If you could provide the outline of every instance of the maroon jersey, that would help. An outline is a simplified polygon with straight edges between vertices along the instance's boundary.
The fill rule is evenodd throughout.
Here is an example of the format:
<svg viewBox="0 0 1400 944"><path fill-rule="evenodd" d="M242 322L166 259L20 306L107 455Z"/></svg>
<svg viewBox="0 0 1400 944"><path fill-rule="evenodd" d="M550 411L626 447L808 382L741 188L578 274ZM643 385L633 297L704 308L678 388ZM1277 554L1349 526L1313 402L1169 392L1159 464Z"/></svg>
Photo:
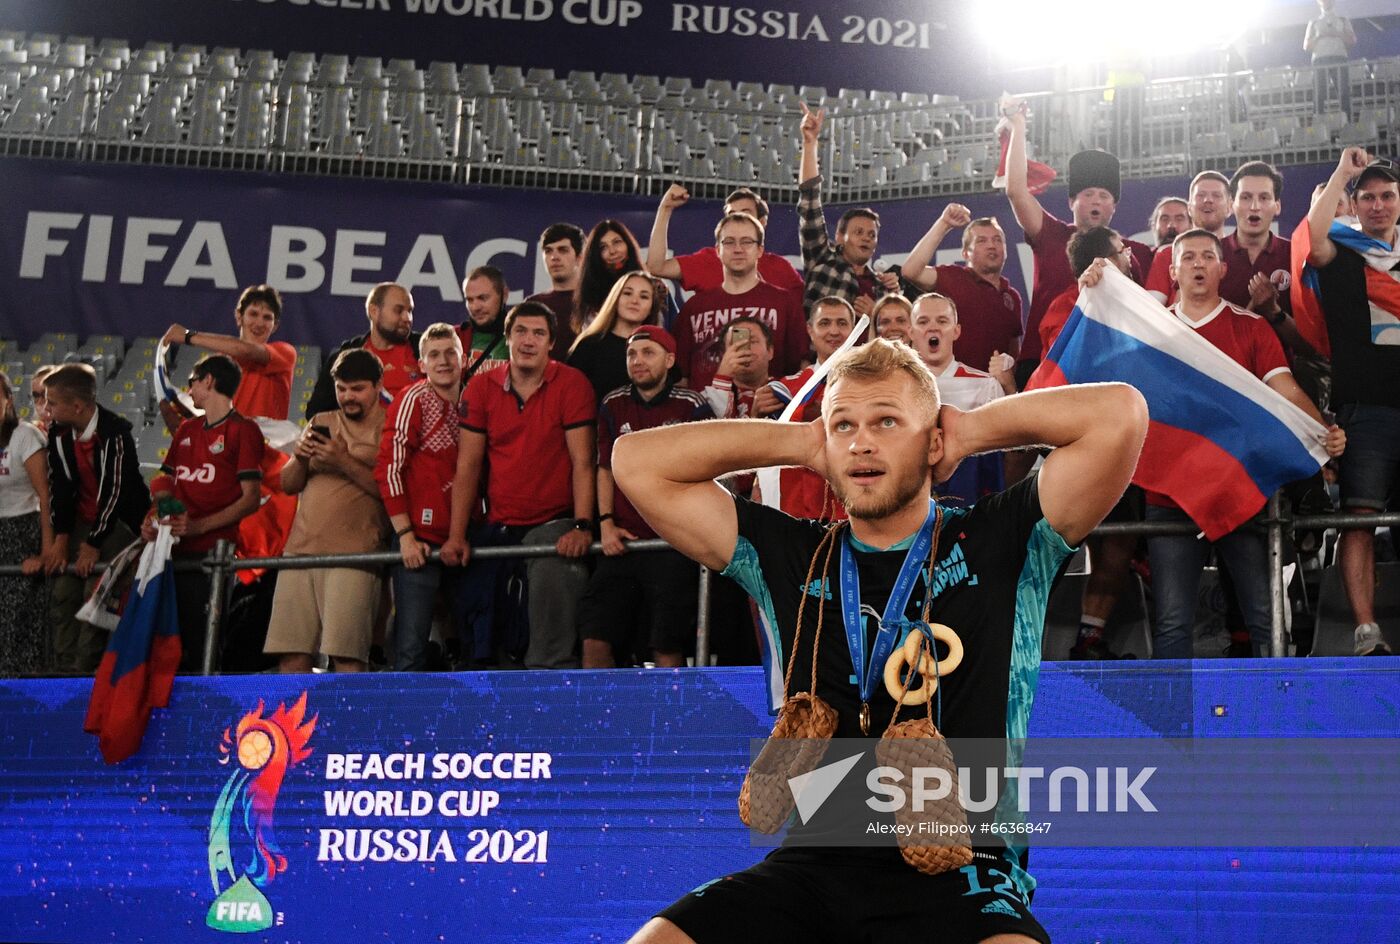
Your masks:
<svg viewBox="0 0 1400 944"><path fill-rule="evenodd" d="M1018 360L1038 362L1043 358L1039 329L1041 320L1052 302L1076 281L1067 254L1067 247L1075 231L1073 226L1057 218L1048 212L1044 212L1042 226L1034 240L1026 239L1033 249L1034 269L1032 297ZM1152 250L1144 244L1124 238L1122 243L1130 250L1132 257L1130 276L1139 284L1143 284L1152 255ZM972 365L985 368L986 362Z"/></svg>
<svg viewBox="0 0 1400 944"><path fill-rule="evenodd" d="M175 432L161 468L175 480L175 497L183 503L191 520L207 517L231 505L242 497L242 481L260 481L265 447L264 439L258 425L234 410L215 424L207 424L204 416L184 421ZM238 523L234 522L221 529L196 536L182 537L176 551L181 555L203 554L221 540L237 541Z"/></svg>
<svg viewBox="0 0 1400 944"><path fill-rule="evenodd" d="M986 369L993 352L1010 353L1022 330L1022 297L1005 278L999 276L995 285L962 265L937 265L936 291L949 297L956 306L961 333L956 343L957 357L962 361L978 369Z"/></svg>
<svg viewBox="0 0 1400 944"><path fill-rule="evenodd" d="M703 398L694 391L679 387L669 387L648 401L643 398L632 383L615 390L605 397L600 406L598 428L598 462L600 468L610 469L612 448L618 437L639 430L712 418L713 414ZM654 538L655 534L615 484L613 513L616 525L641 538Z"/></svg>
<svg viewBox="0 0 1400 944"><path fill-rule="evenodd" d="M797 371L809 348L805 317L800 298L797 294L761 282L747 293L731 294L720 288L695 294L686 302L674 323L673 330L677 343L676 362L692 389L700 390L707 386L715 374L723 355L722 334L729 322L741 316L756 318L770 328L774 338L773 360L769 371L781 375Z"/></svg>

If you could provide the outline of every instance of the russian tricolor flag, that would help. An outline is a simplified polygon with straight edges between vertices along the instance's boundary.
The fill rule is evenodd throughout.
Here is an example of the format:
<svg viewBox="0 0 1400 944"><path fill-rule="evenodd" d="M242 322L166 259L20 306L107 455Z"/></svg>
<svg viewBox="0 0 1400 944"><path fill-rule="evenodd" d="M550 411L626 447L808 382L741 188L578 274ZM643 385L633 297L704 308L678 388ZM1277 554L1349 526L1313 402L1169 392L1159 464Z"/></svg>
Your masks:
<svg viewBox="0 0 1400 944"><path fill-rule="evenodd" d="M135 754L139 749L152 708L166 707L182 654L171 555L173 540L169 525L160 524L156 539L144 547L136 574L136 581L117 627L113 632L96 675L83 730L99 736L99 746L105 762L113 765Z"/></svg>
<svg viewBox="0 0 1400 944"><path fill-rule="evenodd" d="M1142 488L1169 496L1215 541L1251 518L1281 485L1313 475L1326 461L1325 428L1180 321L1131 280L1109 266L1099 284L1084 291L1057 340L1027 385L1028 390L1076 383L1125 382L1137 388L1147 399L1150 427L1133 481Z"/></svg>

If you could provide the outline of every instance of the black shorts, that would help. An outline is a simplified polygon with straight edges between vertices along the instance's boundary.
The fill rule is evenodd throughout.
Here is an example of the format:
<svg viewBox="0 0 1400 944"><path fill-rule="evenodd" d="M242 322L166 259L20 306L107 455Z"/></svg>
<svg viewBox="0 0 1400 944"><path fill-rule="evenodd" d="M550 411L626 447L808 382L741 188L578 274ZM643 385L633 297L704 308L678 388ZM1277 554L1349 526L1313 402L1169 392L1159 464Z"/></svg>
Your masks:
<svg viewBox="0 0 1400 944"><path fill-rule="evenodd" d="M1049 944L1048 934L1030 912L1027 901L1012 881L1007 861L980 852L969 867L932 876L916 871L895 854L878 858L860 856L840 857L819 849L779 849L751 868L702 885L659 914L700 944L730 944L737 941L762 941L768 944L846 944L936 940L941 944L975 944L996 934L1019 934Z"/></svg>
<svg viewBox="0 0 1400 944"><path fill-rule="evenodd" d="M601 557L579 604L577 620L580 638L607 641L621 654L638 643L640 649L667 653L684 652L694 648L698 586L698 566L677 551L665 550L654 552L629 552L616 557Z"/></svg>

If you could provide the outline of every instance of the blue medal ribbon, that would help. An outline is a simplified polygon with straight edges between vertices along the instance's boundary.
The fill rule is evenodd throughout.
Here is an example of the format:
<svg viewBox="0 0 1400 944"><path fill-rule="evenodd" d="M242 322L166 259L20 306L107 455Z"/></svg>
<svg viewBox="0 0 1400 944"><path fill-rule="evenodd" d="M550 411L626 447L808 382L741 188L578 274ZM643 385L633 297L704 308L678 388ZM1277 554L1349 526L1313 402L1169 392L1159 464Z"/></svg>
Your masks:
<svg viewBox="0 0 1400 944"><path fill-rule="evenodd" d="M884 664L894 647L899 630L905 625L904 612L913 592L916 578L923 562L929 555L937 513L937 506L931 501L929 512L907 552L881 618L868 664L865 655L865 635L862 624L859 576L848 533L841 545L839 587L844 628L862 703L861 720L863 729L868 733L868 706L878 680L882 677Z"/></svg>

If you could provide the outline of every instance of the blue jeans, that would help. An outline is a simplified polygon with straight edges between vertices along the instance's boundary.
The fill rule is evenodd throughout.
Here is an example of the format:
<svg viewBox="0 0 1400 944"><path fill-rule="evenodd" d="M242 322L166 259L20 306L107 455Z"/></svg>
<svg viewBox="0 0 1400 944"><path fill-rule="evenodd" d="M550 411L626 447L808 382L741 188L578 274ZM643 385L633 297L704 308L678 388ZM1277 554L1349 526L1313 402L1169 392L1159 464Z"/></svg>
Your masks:
<svg viewBox="0 0 1400 944"><path fill-rule="evenodd" d="M1201 573L1208 559L1212 545L1204 539L1189 535L1149 536L1148 546L1154 604L1153 657L1164 659L1190 659L1193 654L1193 634ZM1257 657L1269 654L1271 631L1267 547L1265 534L1249 522L1214 543L1220 562L1234 580L1237 599ZM1188 516L1182 510L1149 505L1146 510L1146 521L1188 521Z"/></svg>
<svg viewBox="0 0 1400 944"><path fill-rule="evenodd" d="M401 564L392 565L390 570L395 606L394 629L395 671L425 671L428 667L426 652L431 630L433 612L439 589L451 604L453 622L458 626L462 624L458 589L465 571L459 567L447 567L434 560L413 571Z"/></svg>

